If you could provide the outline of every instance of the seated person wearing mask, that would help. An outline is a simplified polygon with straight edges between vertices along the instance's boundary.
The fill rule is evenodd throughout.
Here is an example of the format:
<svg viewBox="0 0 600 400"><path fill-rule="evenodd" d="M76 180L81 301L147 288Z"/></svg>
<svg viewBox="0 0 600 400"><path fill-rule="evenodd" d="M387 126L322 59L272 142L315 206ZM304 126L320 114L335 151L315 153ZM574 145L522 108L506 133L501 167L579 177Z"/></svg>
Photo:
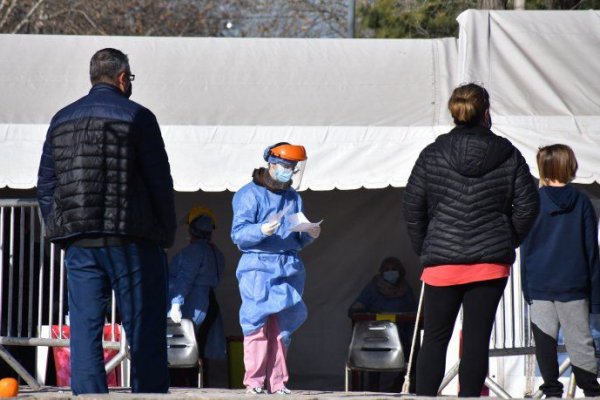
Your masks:
<svg viewBox="0 0 600 400"><path fill-rule="evenodd" d="M349 312L350 316L357 313L387 313L410 312L416 311L417 305L413 292L411 288L404 279L405 275L405 270L400 260L394 257L388 257L382 261L379 269L379 273L366 285L360 294L350 307Z"/></svg>
<svg viewBox="0 0 600 400"><path fill-rule="evenodd" d="M404 279L405 271L403 264L398 258L388 257L381 262L379 269L379 273L372 278L352 304L348 312L350 318L358 314L367 313L381 314L386 313L416 312L417 304L412 289ZM396 373L388 373L384 376L392 379L385 379L380 384L380 372L368 372L368 390L376 391L381 387L385 391L400 391L403 381L403 375ZM406 361L408 360L414 323L398 323L398 329L401 342L404 349ZM386 382L392 380L394 382Z"/></svg>

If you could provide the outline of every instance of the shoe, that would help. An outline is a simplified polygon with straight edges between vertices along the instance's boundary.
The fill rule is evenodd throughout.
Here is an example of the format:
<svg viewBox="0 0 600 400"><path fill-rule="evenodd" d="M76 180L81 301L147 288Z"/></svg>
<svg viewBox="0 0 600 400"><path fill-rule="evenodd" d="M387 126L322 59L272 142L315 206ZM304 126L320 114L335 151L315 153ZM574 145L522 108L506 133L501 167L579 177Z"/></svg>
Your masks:
<svg viewBox="0 0 600 400"><path fill-rule="evenodd" d="M292 393L291 390L290 390L284 386L283 387L275 392L273 393L280 395L290 395Z"/></svg>
<svg viewBox="0 0 600 400"><path fill-rule="evenodd" d="M263 388L259 387L256 387L252 388L247 388L246 393L255 395L266 394L266 392Z"/></svg>

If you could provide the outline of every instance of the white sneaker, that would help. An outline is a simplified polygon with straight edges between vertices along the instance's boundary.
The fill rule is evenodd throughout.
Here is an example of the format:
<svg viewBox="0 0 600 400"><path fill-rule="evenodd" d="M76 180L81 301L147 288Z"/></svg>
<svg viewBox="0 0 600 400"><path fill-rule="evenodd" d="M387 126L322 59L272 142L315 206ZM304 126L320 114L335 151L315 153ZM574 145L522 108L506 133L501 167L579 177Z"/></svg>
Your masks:
<svg viewBox="0 0 600 400"><path fill-rule="evenodd" d="M263 388L259 387L250 388L249 386L246 391L247 394L251 394L255 395L266 394L266 392Z"/></svg>
<svg viewBox="0 0 600 400"><path fill-rule="evenodd" d="M292 393L291 390L290 390L284 386L285 387L283 387L275 392L273 393L280 395L290 395Z"/></svg>

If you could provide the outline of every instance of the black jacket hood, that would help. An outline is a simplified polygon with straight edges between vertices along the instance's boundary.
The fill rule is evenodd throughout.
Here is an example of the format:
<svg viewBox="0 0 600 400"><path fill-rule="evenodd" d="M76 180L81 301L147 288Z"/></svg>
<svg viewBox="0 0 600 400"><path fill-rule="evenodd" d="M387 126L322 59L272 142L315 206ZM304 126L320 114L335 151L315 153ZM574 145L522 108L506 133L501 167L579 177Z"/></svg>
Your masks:
<svg viewBox="0 0 600 400"><path fill-rule="evenodd" d="M476 177L481 176L493 170L505 161L513 153L513 147L510 142L506 139L496 135L489 129L481 127L456 127L452 131L437 138L436 143L442 154L454 170L464 176L471 177Z"/></svg>

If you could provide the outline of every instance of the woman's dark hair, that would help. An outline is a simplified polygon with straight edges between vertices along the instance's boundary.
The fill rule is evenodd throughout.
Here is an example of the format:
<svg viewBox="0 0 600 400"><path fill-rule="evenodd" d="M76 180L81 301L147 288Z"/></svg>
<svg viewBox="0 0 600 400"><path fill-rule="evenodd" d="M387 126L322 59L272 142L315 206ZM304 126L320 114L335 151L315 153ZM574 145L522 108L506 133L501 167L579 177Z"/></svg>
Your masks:
<svg viewBox="0 0 600 400"><path fill-rule="evenodd" d="M474 83L470 83L458 87L454 90L448 102L448 108L456 125L463 125L472 126L480 124L484 117L486 112L489 108L489 95L486 89L479 85Z"/></svg>

